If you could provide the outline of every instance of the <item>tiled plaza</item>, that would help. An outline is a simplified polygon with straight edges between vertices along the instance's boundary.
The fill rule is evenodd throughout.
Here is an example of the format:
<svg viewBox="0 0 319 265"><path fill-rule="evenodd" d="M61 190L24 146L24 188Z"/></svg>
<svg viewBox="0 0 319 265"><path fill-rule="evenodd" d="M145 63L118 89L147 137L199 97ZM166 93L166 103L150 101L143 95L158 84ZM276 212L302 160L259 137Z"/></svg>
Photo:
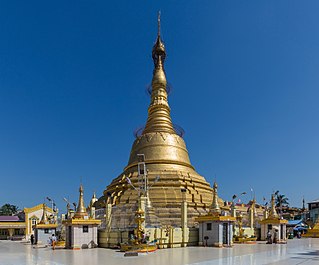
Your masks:
<svg viewBox="0 0 319 265"><path fill-rule="evenodd" d="M105 265L114 264L118 265L125 264L136 265L148 264L164 265L195 264L202 265L207 264L226 265L230 264L243 265L273 264L280 265L285 264L294 265L296 264L309 265L319 264L319 239L294 239L288 241L288 245L268 245L264 243L258 243L254 245L236 245L232 248L224 248L220 249L216 248L194 247L159 250L157 252L148 254L142 254L137 257L124 257L123 253L113 250L100 248L83 250L67 250L63 249L53 250L49 248L32 248L30 244L20 242L4 241L0 241L0 265L88 265L94 265L101 264Z"/></svg>

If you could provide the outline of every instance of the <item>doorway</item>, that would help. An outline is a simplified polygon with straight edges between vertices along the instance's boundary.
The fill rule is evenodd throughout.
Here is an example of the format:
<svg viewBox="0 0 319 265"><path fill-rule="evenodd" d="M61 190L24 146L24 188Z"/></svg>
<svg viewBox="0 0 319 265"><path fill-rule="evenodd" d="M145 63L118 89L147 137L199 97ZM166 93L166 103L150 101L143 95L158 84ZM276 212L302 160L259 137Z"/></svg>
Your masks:
<svg viewBox="0 0 319 265"><path fill-rule="evenodd" d="M223 223L223 245L229 245L229 235L228 237L229 231L229 227L228 223Z"/></svg>

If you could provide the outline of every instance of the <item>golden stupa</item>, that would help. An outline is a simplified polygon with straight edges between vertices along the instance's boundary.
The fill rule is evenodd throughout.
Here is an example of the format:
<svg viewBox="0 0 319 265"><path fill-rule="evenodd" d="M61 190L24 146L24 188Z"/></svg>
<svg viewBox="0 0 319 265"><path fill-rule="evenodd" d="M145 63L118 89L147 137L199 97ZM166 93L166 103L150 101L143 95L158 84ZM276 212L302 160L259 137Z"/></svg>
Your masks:
<svg viewBox="0 0 319 265"><path fill-rule="evenodd" d="M165 225L180 226L181 221L181 204L184 197L188 204L188 226L193 226L195 221L195 217L208 213L212 203L212 189L209 183L200 175L196 172L190 161L187 149L181 134L175 129L170 116L170 107L168 103L168 99L167 82L164 67L166 55L165 47L160 34L160 15L158 18L158 31L157 38L152 50L152 56L154 63L154 68L151 86L151 102L148 109L148 118L144 129L137 135L132 147L128 163L123 172L116 178L111 183L104 192L104 197L108 203L113 203L112 218L112 228L126 228L134 226L134 214L137 208L138 192L131 186L140 187L140 180L138 176L138 155L143 154L146 166L147 180L149 186L152 186L148 191L149 202L147 206L153 216L153 220L156 224ZM182 194L181 189L186 190L186 195Z"/></svg>

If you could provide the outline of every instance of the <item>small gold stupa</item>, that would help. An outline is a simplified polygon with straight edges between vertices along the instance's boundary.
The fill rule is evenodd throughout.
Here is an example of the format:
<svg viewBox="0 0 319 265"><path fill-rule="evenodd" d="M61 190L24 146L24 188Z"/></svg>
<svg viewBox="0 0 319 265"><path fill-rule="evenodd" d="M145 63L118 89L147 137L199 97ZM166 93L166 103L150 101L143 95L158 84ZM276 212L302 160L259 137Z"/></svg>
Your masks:
<svg viewBox="0 0 319 265"><path fill-rule="evenodd" d="M67 220L63 221L63 223L65 226L66 236L65 247L72 249L89 248L93 248L97 246L97 226L101 224L101 220L94 219L89 216L86 209L84 205L84 189L81 183L79 190L79 199L76 211L73 217L69 216Z"/></svg>
<svg viewBox="0 0 319 265"><path fill-rule="evenodd" d="M181 133L176 128L172 122L170 114L171 110L168 101L168 92L166 76L164 68L164 64L166 57L166 50L160 34L160 15L158 18L158 32L156 40L152 50L152 56L154 63L153 76L151 86L151 101L148 110L148 118L144 129L142 129L140 134L136 134L136 138L133 144L127 166L124 168L124 172L114 179L104 192L104 198L113 204L113 216L112 227L117 228L126 228L134 226L134 214L137 208L138 192L131 186L140 187L140 181L138 175L138 155L143 154L145 158L147 180L149 184L155 183L148 191L149 201L148 208L152 207L152 210L158 218L162 225L180 225L181 211L181 206L183 199L182 189L186 190L186 199L188 207L188 225L192 226L197 216L208 213L212 203L212 188L205 178L196 172L190 161L187 148ZM159 181L155 182L159 176Z"/></svg>
<svg viewBox="0 0 319 265"><path fill-rule="evenodd" d="M83 193L83 187L81 183L79 190L79 199L77 207L76 213L75 213L73 218L83 218L88 216L88 214L86 210L86 208L84 204Z"/></svg>

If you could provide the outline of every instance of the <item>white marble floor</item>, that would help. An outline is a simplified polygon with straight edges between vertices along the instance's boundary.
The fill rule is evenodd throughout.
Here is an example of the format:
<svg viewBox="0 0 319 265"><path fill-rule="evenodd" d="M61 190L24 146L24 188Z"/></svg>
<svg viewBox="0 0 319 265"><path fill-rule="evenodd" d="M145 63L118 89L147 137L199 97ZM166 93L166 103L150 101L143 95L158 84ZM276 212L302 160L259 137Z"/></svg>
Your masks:
<svg viewBox="0 0 319 265"><path fill-rule="evenodd" d="M232 248L224 248L220 249L207 247L193 247L159 250L154 253L140 255L137 257L124 257L123 253L108 249L67 250L61 249L57 250L53 250L49 248L42 248L36 249L32 248L30 244L20 242L4 241L0 241L0 265L98 265L96 264L110 265L114 264L119 265L125 264L136 265L152 264L157 265L168 265L193 264L204 265L208 264L215 265L228 265L232 264L239 265L253 265L266 264L285 265L283 264L295 265L299 264L306 265L319 265L319 239L294 239L288 241L288 245L268 245L263 243L259 243L254 245L236 245Z"/></svg>

